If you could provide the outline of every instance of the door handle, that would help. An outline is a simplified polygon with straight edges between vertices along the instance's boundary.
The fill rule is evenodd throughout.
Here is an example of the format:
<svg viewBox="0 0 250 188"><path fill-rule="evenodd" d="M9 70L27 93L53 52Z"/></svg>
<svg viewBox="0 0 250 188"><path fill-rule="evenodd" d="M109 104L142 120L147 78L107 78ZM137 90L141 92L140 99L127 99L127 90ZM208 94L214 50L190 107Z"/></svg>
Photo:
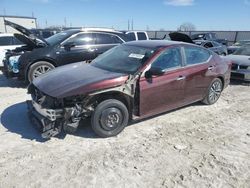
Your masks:
<svg viewBox="0 0 250 188"><path fill-rule="evenodd" d="M176 80L178 81L186 79L186 77L184 76L179 76Z"/></svg>
<svg viewBox="0 0 250 188"><path fill-rule="evenodd" d="M216 67L214 66L210 66L209 65L208 70L212 70Z"/></svg>

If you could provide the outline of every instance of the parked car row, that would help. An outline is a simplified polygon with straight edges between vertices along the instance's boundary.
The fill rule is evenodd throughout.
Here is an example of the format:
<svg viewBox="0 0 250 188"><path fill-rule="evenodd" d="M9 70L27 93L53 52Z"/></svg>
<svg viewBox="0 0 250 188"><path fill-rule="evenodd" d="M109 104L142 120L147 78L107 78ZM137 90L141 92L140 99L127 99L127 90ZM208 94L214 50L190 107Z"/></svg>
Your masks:
<svg viewBox="0 0 250 188"><path fill-rule="evenodd" d="M172 41L164 40L148 40L147 36L142 37L143 32L134 32L126 33L108 29L87 28L83 29L72 29L61 32L46 39L38 38L32 32L7 20L6 24L13 27L21 33L12 35L19 40L23 45L7 52L4 61L4 75L8 77L15 77L30 82L28 90L32 97L32 101L27 101L29 117L35 126L40 130L42 137L47 138L58 135L62 132L75 132L83 118L91 118L91 124L95 133L102 137L114 136L120 133L130 121L141 119L190 104L194 102L201 101L206 104L214 104L219 98L222 91L229 84L231 72L231 65L235 66L237 60L230 58L222 58L217 54L224 55L226 48L214 41L193 40L187 35L180 33L170 33L169 36ZM243 63L238 65L237 74L248 71L241 71ZM249 50L245 49L241 55L247 55ZM131 34L136 37L131 39Z"/></svg>
<svg viewBox="0 0 250 188"><path fill-rule="evenodd" d="M234 53L229 55L230 56L224 57L228 60L232 61L231 79L237 80L250 81L250 44L246 44L238 48Z"/></svg>

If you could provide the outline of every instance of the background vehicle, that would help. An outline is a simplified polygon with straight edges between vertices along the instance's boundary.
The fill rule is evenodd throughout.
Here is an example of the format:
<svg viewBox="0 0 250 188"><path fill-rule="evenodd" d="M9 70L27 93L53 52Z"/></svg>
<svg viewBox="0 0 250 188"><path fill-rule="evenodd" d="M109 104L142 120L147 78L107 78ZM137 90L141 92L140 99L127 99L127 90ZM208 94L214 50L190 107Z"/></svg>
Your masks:
<svg viewBox="0 0 250 188"><path fill-rule="evenodd" d="M129 32L124 32L128 37L130 41L145 40L149 40L149 38L147 32L143 31L127 31Z"/></svg>
<svg viewBox="0 0 250 188"><path fill-rule="evenodd" d="M13 34L9 33L0 33L0 69L4 68L3 67L3 60L5 56L5 53L8 51L6 50L11 50L21 46L24 44L16 38Z"/></svg>
<svg viewBox="0 0 250 188"><path fill-rule="evenodd" d="M199 34L195 34L191 35L191 39L194 40L204 40L215 41L224 45L227 46L228 42L226 39L218 39L216 35L216 33L197 33Z"/></svg>
<svg viewBox="0 0 250 188"><path fill-rule="evenodd" d="M80 121L87 117L91 117L92 128L99 136L104 137L115 136L121 132L130 120L144 118L183 106L198 101L202 101L206 104L213 104L218 100L223 89L229 84L230 76L230 68L231 64L209 50L200 47L192 44L183 43L162 41L135 41L126 43L113 48L97 58L93 60L91 64L79 63L73 64L60 67L34 80L28 90L32 97L33 101L28 101L29 112L32 122L40 128L43 137L48 138L56 135L60 133L62 129L66 131L72 132L76 131Z"/></svg>
<svg viewBox="0 0 250 188"><path fill-rule="evenodd" d="M123 33L112 30L105 30L95 29L91 28L66 30L50 37L45 40L37 42L37 40L31 38L32 34L28 34L27 35L28 31L23 32L24 29L20 29L18 25L11 23L11 27L12 26L21 31L23 35L19 34L19 38L26 44L26 48L22 48L16 49L10 52L6 56L4 70L4 74L8 77L17 77L22 80L25 80L30 82L35 78L47 72L56 67L67 64L82 61L90 61L99 55L111 48L127 41L127 37ZM16 56L18 57L11 61L11 57Z"/></svg>
<svg viewBox="0 0 250 188"><path fill-rule="evenodd" d="M227 52L227 47L223 45L220 43L214 41L200 40L195 40L194 43L198 45L202 46L209 49L213 51L219 55L227 56L225 55L229 54Z"/></svg>
<svg viewBox="0 0 250 188"><path fill-rule="evenodd" d="M229 55L225 58L232 61L231 78L232 79L237 80L250 81L250 43L249 45L245 45L241 47L232 54Z"/></svg>
<svg viewBox="0 0 250 188"><path fill-rule="evenodd" d="M231 46L228 47L228 54L232 54L233 53L242 46L247 45L245 44L250 44L250 40L242 40L237 42Z"/></svg>

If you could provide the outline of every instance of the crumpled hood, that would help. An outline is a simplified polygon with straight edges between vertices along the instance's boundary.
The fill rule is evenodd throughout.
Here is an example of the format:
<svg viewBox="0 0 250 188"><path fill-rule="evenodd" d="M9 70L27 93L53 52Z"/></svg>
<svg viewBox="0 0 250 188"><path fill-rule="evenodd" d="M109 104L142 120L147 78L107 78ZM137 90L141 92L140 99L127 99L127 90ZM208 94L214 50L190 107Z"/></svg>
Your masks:
<svg viewBox="0 0 250 188"><path fill-rule="evenodd" d="M44 93L50 96L57 98L61 98L83 94L86 94L95 91L110 88L121 85L128 79L128 75L126 74L107 71L82 62L71 64L59 67L37 78L33 82L34 86Z"/></svg>
<svg viewBox="0 0 250 188"><path fill-rule="evenodd" d="M245 65L250 66L250 56L240 55L229 55L224 58L231 60L233 63L236 63L240 65Z"/></svg>

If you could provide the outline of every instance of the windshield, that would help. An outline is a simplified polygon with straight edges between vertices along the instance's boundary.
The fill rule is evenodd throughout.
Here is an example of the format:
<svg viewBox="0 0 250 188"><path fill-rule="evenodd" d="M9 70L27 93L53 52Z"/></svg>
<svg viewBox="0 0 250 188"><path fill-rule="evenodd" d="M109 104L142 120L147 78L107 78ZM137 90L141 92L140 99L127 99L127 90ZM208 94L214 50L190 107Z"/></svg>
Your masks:
<svg viewBox="0 0 250 188"><path fill-rule="evenodd" d="M250 43L250 41L239 41L234 44L232 45L235 46L242 46L248 43Z"/></svg>
<svg viewBox="0 0 250 188"><path fill-rule="evenodd" d="M234 55L243 55L250 56L250 45L249 45L242 47L237 50L232 54Z"/></svg>
<svg viewBox="0 0 250 188"><path fill-rule="evenodd" d="M115 47L94 59L91 64L92 65L99 68L114 72L118 72L122 73L133 74L153 55L154 51L155 50L134 46L127 45L123 44L125 45L120 45L116 47Z"/></svg>
<svg viewBox="0 0 250 188"><path fill-rule="evenodd" d="M66 32L61 32L54 35L46 39L45 40L51 45L55 45L62 42L73 34L75 33L71 31L71 32L64 31Z"/></svg>

